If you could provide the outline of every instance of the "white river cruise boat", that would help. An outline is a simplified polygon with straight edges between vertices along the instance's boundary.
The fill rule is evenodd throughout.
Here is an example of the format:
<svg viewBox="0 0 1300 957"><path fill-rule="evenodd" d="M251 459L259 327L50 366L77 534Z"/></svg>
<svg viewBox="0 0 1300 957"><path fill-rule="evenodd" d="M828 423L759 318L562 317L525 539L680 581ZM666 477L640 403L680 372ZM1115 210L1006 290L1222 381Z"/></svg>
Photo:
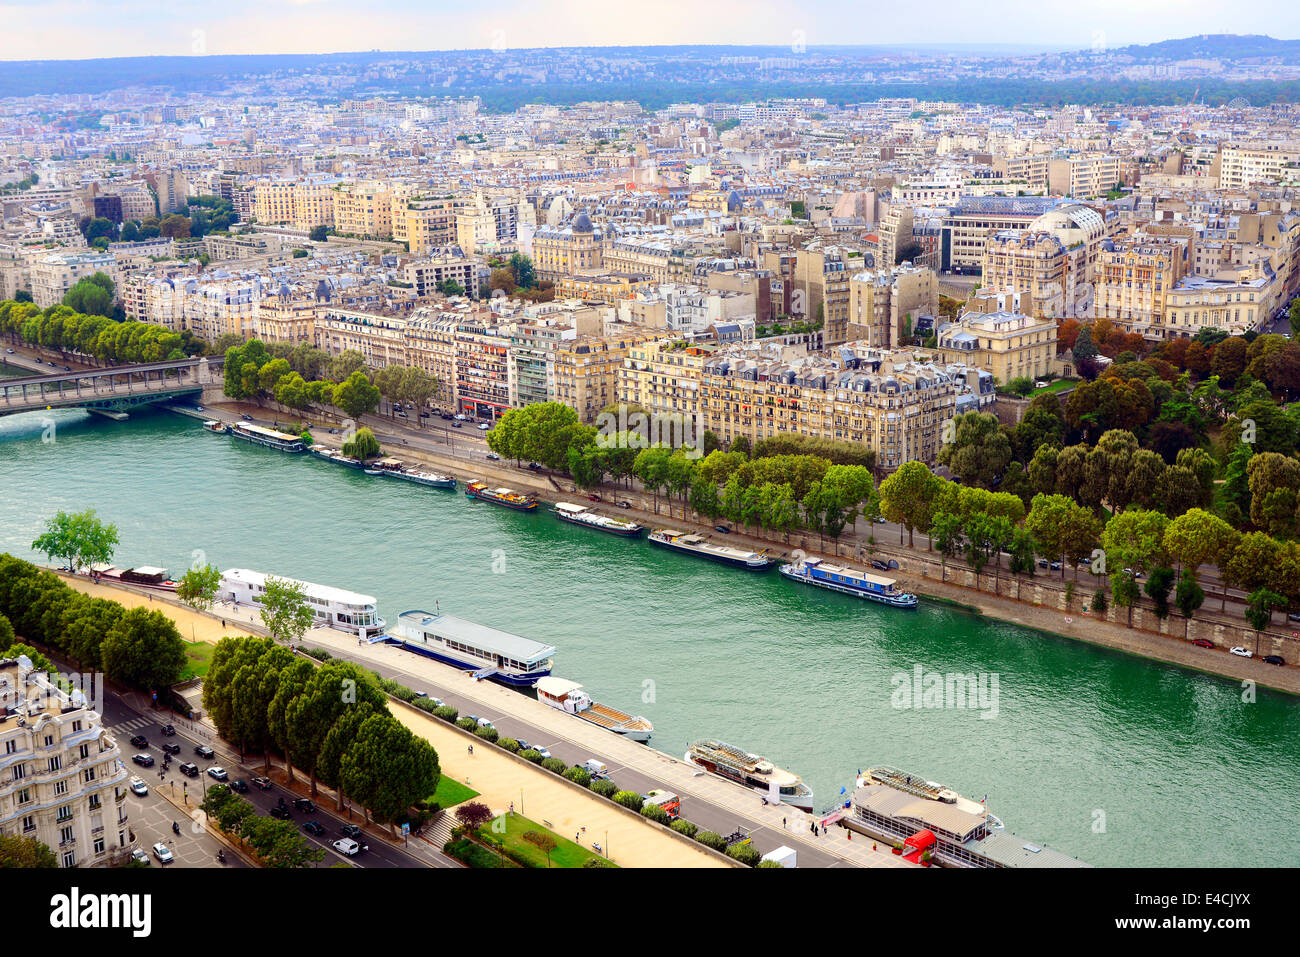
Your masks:
<svg viewBox="0 0 1300 957"><path fill-rule="evenodd" d="M811 813L814 809L813 792L798 775L777 767L764 758L718 740L704 740L691 743L685 756L686 761L719 776L729 779L751 789L773 803L784 803Z"/></svg>
<svg viewBox="0 0 1300 957"><path fill-rule="evenodd" d="M282 579L301 586L314 613L317 625L356 634L363 639L382 632L386 622L377 614L375 597L329 586L290 579ZM274 577L261 572L244 569L230 569L223 572L218 592L218 599L246 605L261 605L267 579Z"/></svg>
<svg viewBox="0 0 1300 957"><path fill-rule="evenodd" d="M579 683L553 676L540 678L536 685L538 699L554 708L576 716L605 729L641 743L648 741L653 731L652 723L643 717L630 715L594 701Z"/></svg>

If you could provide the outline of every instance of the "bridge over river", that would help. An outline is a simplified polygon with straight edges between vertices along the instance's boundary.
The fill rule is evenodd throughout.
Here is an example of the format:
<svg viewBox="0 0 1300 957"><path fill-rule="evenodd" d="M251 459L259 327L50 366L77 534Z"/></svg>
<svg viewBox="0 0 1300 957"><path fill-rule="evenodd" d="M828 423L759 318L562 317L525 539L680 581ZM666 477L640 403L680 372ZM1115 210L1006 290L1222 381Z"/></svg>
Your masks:
<svg viewBox="0 0 1300 957"><path fill-rule="evenodd" d="M117 418L138 406L171 401L186 397L197 400L203 389L221 382L222 358L203 357L106 368L35 375L0 380L0 416L56 408L79 408Z"/></svg>

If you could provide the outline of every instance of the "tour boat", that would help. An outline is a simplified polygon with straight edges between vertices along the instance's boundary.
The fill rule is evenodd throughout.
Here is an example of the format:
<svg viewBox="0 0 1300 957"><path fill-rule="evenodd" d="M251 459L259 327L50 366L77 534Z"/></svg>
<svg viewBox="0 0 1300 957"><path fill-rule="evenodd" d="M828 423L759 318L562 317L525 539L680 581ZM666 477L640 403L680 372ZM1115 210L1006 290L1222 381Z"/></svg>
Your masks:
<svg viewBox="0 0 1300 957"><path fill-rule="evenodd" d="M877 576L854 568L827 563L818 558L803 558L793 563L780 566L779 572L789 579L897 607L914 608L918 605L917 596L899 590L895 579Z"/></svg>
<svg viewBox="0 0 1300 957"><path fill-rule="evenodd" d="M300 453L305 451L306 447L300 436L289 434L241 420L233 425L230 434L245 441L290 453Z"/></svg>
<svg viewBox="0 0 1300 957"><path fill-rule="evenodd" d="M928 781L919 775L915 775L886 766L870 768L857 776L857 787L861 788L875 784L885 785L913 796L953 806L964 812L987 817L990 826L996 829L1003 829L1004 825L998 818L989 813L984 803L971 800L936 782Z"/></svg>
<svg viewBox="0 0 1300 957"><path fill-rule="evenodd" d="M809 812L813 812L813 792L798 775L776 767L764 758L717 740L702 740L689 745L685 760L712 773L741 784L764 796L774 803L778 797L780 802Z"/></svg>
<svg viewBox="0 0 1300 957"><path fill-rule="evenodd" d="M91 566L91 572L94 577L136 586L174 592L178 587L178 582L168 577L167 570L160 567L150 566L142 566L126 569L120 569L110 566Z"/></svg>
<svg viewBox="0 0 1300 957"><path fill-rule="evenodd" d="M400 469L398 470L385 470L385 474L389 476L418 484L441 489L456 489L457 481L454 477L437 473Z"/></svg>
<svg viewBox="0 0 1300 957"><path fill-rule="evenodd" d="M656 529L649 534L648 539L652 544L662 547L695 555L736 567L759 571L765 570L771 566L771 559L763 552L750 551L714 543L695 533L685 533L668 529Z"/></svg>
<svg viewBox="0 0 1300 957"><path fill-rule="evenodd" d="M554 514L562 521L585 526L625 537L638 537L643 530L643 526L636 523L603 515L590 509L586 506L564 502L556 503Z"/></svg>
<svg viewBox="0 0 1300 957"><path fill-rule="evenodd" d="M225 435L230 434L230 427L226 424L217 420L208 420L203 423L203 428L208 431L220 435Z"/></svg>
<svg viewBox="0 0 1300 957"><path fill-rule="evenodd" d="M386 622L377 614L374 596L304 581L281 579L291 584L300 586L315 617L316 625L356 634L363 638L382 632ZM218 600L256 606L261 605L267 580L274 577L260 572L244 569L230 569L223 572L218 590Z"/></svg>
<svg viewBox="0 0 1300 957"><path fill-rule="evenodd" d="M487 501L509 508L522 511L537 509L537 501L530 495L520 494L505 488L490 488L484 481L472 481L466 485L465 492L466 497Z"/></svg>
<svg viewBox="0 0 1300 957"><path fill-rule="evenodd" d="M644 743L649 740L653 731L652 723L643 717L629 715L621 711L595 702L579 683L553 676L538 679L536 689L539 700L557 709L576 716L634 741Z"/></svg>
<svg viewBox="0 0 1300 957"><path fill-rule="evenodd" d="M411 610L399 615L396 627L382 636L382 641L470 672L478 679L486 678L511 687L531 687L550 674L555 647L450 615Z"/></svg>

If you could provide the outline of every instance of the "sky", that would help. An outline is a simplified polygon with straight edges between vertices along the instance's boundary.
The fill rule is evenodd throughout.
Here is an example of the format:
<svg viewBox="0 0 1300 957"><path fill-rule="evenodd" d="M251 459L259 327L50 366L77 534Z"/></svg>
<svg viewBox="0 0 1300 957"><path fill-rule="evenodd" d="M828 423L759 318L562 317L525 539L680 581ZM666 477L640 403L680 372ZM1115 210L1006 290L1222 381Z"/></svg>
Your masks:
<svg viewBox="0 0 1300 957"><path fill-rule="evenodd" d="M420 50L701 43L789 45L936 43L1007 43L1039 45L1046 49L1093 49L1210 33L1263 33L1282 38L1300 37L1300 5L1293 0L1248 0L1244 3L1173 0L918 0L903 4L871 3L860 0L657 0L652 4L613 0L498 0L471 4L463 0L91 0L0 0L0 59L54 59L125 56L258 53L320 53L368 50Z"/></svg>

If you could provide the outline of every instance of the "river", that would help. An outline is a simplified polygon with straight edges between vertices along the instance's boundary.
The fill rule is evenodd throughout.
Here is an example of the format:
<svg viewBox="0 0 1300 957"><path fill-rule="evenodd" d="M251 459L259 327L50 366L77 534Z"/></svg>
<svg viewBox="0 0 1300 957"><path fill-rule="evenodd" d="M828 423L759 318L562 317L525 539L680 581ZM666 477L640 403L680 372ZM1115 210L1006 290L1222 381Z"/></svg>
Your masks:
<svg viewBox="0 0 1300 957"><path fill-rule="evenodd" d="M926 602L910 613L691 558L558 522L545 507L526 515L445 492L348 470L307 456L288 456L202 431L200 422L167 413L139 414L123 424L58 410L0 419L0 549L37 560L29 545L53 512L91 507L121 530L117 564L157 564L179 574L197 558L224 567L246 567L375 594L390 624L403 609L434 608L557 645L555 674L582 682L597 699L654 721L652 745L680 757L690 739L719 736L801 774L816 791L818 807L830 806L858 769L884 763L926 776L988 805L1016 834L1098 865L1247 866L1300 864L1300 793L1300 701L1263 690L1249 703L1236 683L1029 631ZM919 665L924 673L984 676L990 697L964 707L908 707L898 698Z"/></svg>

